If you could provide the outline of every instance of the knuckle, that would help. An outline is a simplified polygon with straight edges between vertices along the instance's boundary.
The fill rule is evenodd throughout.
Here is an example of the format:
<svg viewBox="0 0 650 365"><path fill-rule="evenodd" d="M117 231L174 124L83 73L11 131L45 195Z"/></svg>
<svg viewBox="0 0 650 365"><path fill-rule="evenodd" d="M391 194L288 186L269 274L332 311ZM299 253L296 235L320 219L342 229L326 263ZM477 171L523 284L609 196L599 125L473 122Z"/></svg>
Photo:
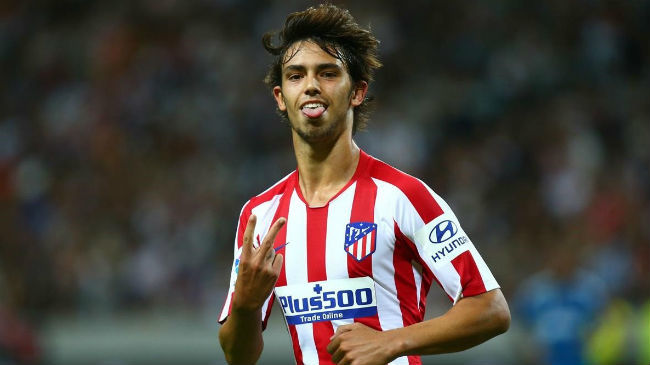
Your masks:
<svg viewBox="0 0 650 365"><path fill-rule="evenodd" d="M240 270L251 271L258 271L259 269L257 264L256 263L249 260L245 260L247 261L240 261L239 268L240 266Z"/></svg>

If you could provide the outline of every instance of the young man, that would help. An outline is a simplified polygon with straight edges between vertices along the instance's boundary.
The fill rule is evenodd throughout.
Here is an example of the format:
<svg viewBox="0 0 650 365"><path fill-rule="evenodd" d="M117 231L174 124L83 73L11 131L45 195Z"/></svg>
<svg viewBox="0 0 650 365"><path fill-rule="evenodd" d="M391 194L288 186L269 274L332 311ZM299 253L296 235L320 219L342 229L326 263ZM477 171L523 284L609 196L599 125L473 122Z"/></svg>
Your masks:
<svg viewBox="0 0 650 365"><path fill-rule="evenodd" d="M266 191L248 201L242 209L237 233L230 289L220 320L223 324L219 336L227 361L232 364L253 364L259 359L263 346L262 333L276 297L285 315L297 364L421 364L419 355L459 351L476 345L507 330L510 319L508 307L494 278L446 203L422 182L364 153L351 138L365 119L366 95L374 70L380 67L376 52L378 42L369 31L359 27L349 13L332 5L322 5L289 15L279 35L281 45L272 46L270 33L263 38L266 49L277 57L266 80L271 87L280 113L290 124L298 168ZM444 315L423 322L426 297L433 280L440 285L455 305Z"/></svg>

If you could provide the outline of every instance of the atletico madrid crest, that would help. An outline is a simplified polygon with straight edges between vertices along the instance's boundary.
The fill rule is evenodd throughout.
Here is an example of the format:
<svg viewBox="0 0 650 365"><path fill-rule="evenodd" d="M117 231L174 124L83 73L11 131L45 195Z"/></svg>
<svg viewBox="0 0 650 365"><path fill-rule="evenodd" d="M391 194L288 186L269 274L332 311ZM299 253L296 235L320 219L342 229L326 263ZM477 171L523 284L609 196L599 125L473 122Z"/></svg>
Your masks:
<svg viewBox="0 0 650 365"><path fill-rule="evenodd" d="M373 253L376 248L376 242L377 224L366 222L354 222L346 225L345 242L344 250L357 261L360 261Z"/></svg>

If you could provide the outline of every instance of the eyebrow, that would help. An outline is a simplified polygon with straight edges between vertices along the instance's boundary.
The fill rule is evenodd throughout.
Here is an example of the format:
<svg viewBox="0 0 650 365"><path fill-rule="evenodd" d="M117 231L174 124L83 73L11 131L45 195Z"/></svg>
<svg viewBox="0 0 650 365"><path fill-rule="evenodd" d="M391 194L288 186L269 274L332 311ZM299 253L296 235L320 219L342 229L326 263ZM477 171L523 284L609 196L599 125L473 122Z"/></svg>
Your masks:
<svg viewBox="0 0 650 365"><path fill-rule="evenodd" d="M319 64L315 67L317 71L321 71L325 69L329 69L333 68L341 70L343 68L342 67L335 63L322 63L324 64ZM298 71L302 72L306 71L306 67L302 65L290 65L285 68L284 72L294 71Z"/></svg>

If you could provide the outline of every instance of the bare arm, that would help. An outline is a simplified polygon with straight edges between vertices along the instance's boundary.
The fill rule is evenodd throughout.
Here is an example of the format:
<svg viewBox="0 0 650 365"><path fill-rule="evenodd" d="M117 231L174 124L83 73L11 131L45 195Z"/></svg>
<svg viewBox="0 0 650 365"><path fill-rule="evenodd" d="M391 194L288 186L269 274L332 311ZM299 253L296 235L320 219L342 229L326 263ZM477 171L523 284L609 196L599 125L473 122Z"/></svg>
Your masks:
<svg viewBox="0 0 650 365"><path fill-rule="evenodd" d="M460 351L470 348L504 332L509 328L510 320L509 309L500 289L495 290L472 297L463 298L444 315L406 328L396 329L393 335L397 338L403 339L399 345L398 355L427 354L436 354Z"/></svg>
<svg viewBox="0 0 650 365"><path fill-rule="evenodd" d="M400 356L436 354L460 351L470 348L506 331L510 323L509 308L499 288L479 295L461 299L444 315L406 327L383 332L377 331L358 323L339 327L328 348L335 363L340 365L347 364L357 365L384 364Z"/></svg>
<svg viewBox="0 0 650 365"><path fill-rule="evenodd" d="M219 332L219 339L228 364L254 364L259 358L263 348L262 325L261 310L266 299L271 294L280 272L283 261L283 256L274 252L273 243L278 232L287 220L279 218L270 229L259 248L253 248L253 235L256 219L253 215L249 219L244 233L243 244L235 290L233 295L231 312Z"/></svg>
<svg viewBox="0 0 650 365"><path fill-rule="evenodd" d="M227 361L230 364L253 364L260 358L263 348L263 342L261 320L261 311L246 312L235 308L233 302L233 307L229 316L219 331L219 340Z"/></svg>

